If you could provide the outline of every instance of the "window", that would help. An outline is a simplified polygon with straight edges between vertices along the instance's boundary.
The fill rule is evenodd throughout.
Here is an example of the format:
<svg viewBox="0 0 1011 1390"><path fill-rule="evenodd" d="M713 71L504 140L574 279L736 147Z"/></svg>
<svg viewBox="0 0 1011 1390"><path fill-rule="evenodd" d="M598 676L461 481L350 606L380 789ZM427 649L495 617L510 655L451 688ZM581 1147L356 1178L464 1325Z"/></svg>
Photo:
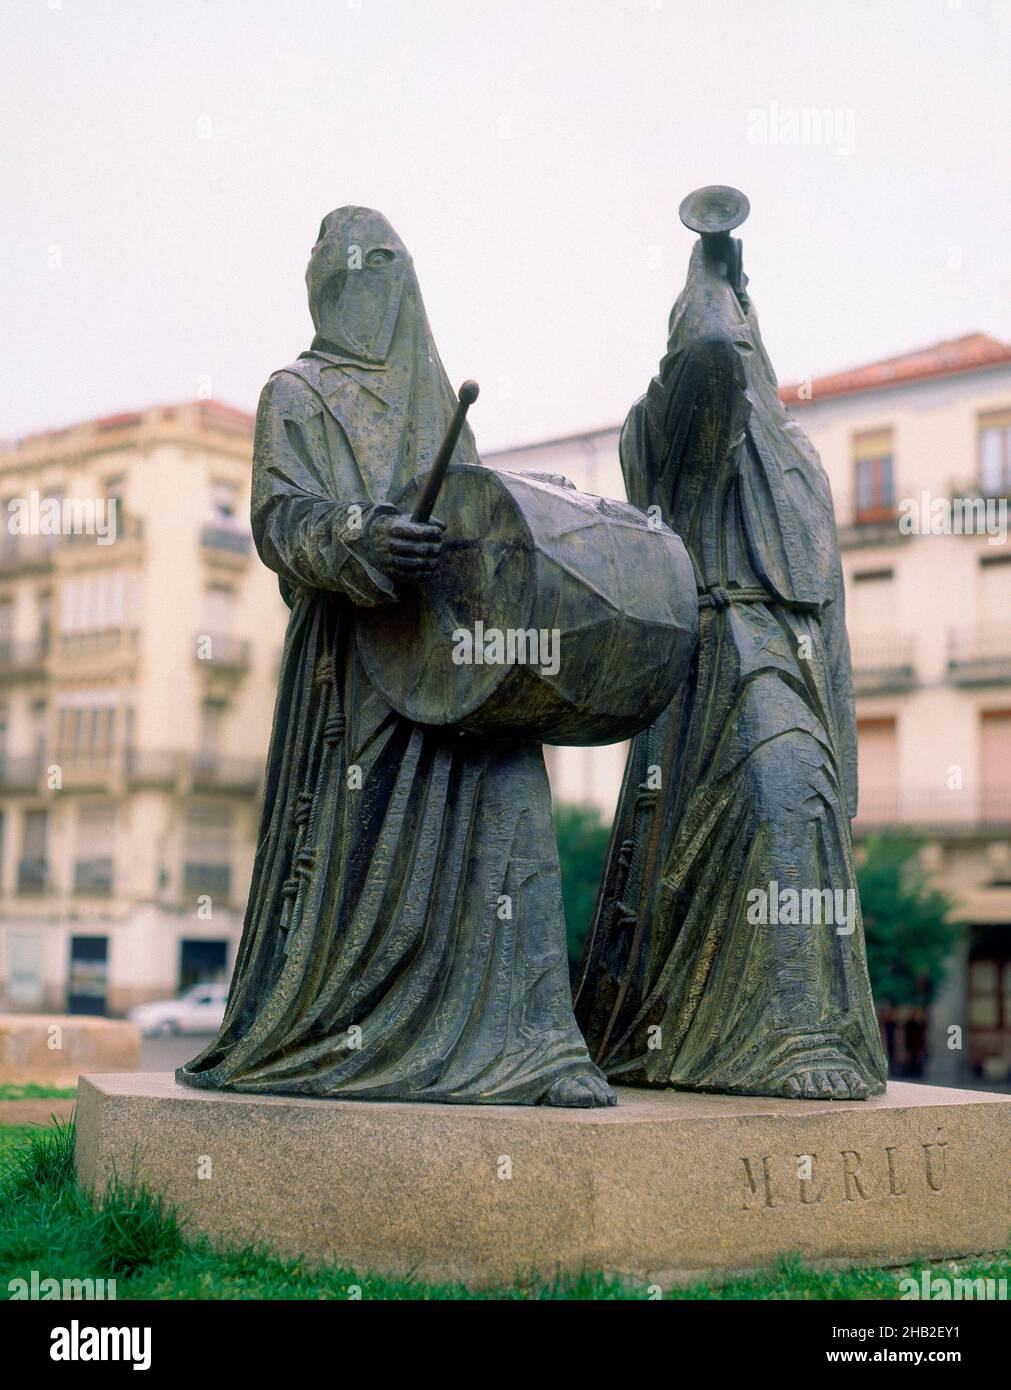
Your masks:
<svg viewBox="0 0 1011 1390"><path fill-rule="evenodd" d="M238 519L239 501L239 490L236 484L218 480L211 484L211 506L209 519L214 525L227 526L235 525Z"/></svg>
<svg viewBox="0 0 1011 1390"><path fill-rule="evenodd" d="M898 750L897 726L895 717L862 718L857 721L859 795L859 812L861 819L877 824L896 823L902 818L898 786L899 761Z"/></svg>
<svg viewBox="0 0 1011 1390"><path fill-rule="evenodd" d="M43 893L46 887L47 865L48 813L42 809L31 809L24 812L22 835L22 853L18 868L18 892L24 894Z"/></svg>
<svg viewBox="0 0 1011 1390"><path fill-rule="evenodd" d="M107 897L113 892L114 852L117 824L116 806L109 804L85 804L78 807L74 886L75 892Z"/></svg>
<svg viewBox="0 0 1011 1390"><path fill-rule="evenodd" d="M4 596L0 601L0 661L7 662L11 660L13 655L14 607L13 599Z"/></svg>
<svg viewBox="0 0 1011 1390"><path fill-rule="evenodd" d="M37 596L37 623L39 650L44 655L48 654L50 649L52 624L52 594L48 591L42 591Z"/></svg>
<svg viewBox="0 0 1011 1390"><path fill-rule="evenodd" d="M980 810L982 821L1001 824L1011 821L1011 708L980 712L980 741L982 792Z"/></svg>
<svg viewBox="0 0 1011 1390"><path fill-rule="evenodd" d="M48 705L44 699L38 699L32 702L31 711L33 751L37 765L40 771L45 762L48 745Z"/></svg>
<svg viewBox="0 0 1011 1390"><path fill-rule="evenodd" d="M893 448L891 430L872 434L857 435L854 442L855 478L855 520L858 525L888 522L895 517L895 494L893 460Z"/></svg>
<svg viewBox="0 0 1011 1390"><path fill-rule="evenodd" d="M188 898L204 895L221 898L227 901L231 889L232 826L232 808L206 803L197 803L188 807L185 813L184 844L183 893Z"/></svg>
<svg viewBox="0 0 1011 1390"><path fill-rule="evenodd" d="M89 634L137 628L140 616L140 580L138 575L121 570L114 570L66 580L61 588L60 630L65 640Z"/></svg>
<svg viewBox="0 0 1011 1390"><path fill-rule="evenodd" d="M205 631L209 636L225 636L231 633L233 624L234 594L230 588L216 585L208 588L205 594Z"/></svg>
<svg viewBox="0 0 1011 1390"><path fill-rule="evenodd" d="M61 756L80 759L107 755L116 744L119 693L113 689L62 691L58 697L59 715L57 737Z"/></svg>
<svg viewBox="0 0 1011 1390"><path fill-rule="evenodd" d="M220 750L223 723L227 706L224 700L206 700L201 704L199 738L199 756L206 764L212 764Z"/></svg>
<svg viewBox="0 0 1011 1390"><path fill-rule="evenodd" d="M979 424L979 480L980 492L985 496L1003 496L1011 493L1011 410L1001 413L981 417Z"/></svg>

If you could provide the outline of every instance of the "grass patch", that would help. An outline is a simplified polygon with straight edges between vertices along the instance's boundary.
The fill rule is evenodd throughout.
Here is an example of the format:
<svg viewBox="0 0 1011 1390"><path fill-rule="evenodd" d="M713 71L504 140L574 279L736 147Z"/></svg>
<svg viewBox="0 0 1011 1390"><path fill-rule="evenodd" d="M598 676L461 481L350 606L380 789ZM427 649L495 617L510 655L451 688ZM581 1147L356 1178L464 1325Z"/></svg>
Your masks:
<svg viewBox="0 0 1011 1390"><path fill-rule="evenodd" d="M203 1237L187 1238L184 1222L168 1202L128 1176L118 1176L96 1200L76 1185L73 1160L74 1124L57 1122L50 1126L0 1127L0 1299L7 1296L9 1280L30 1278L33 1269L44 1278L116 1278L119 1299L364 1299L445 1301L450 1300L645 1300L649 1292L591 1273L476 1294L456 1284L429 1285L277 1258L261 1245L219 1250ZM923 1264L905 1270L861 1269L819 1274L788 1258L764 1274L717 1284L702 1282L665 1295L676 1300L827 1299L896 1299L901 1276L920 1274ZM1011 1255L997 1260L948 1264L940 1269L964 1278L1011 1278Z"/></svg>
<svg viewBox="0 0 1011 1390"><path fill-rule="evenodd" d="M6 1083L0 1085L0 1101L14 1101L40 1099L75 1099L77 1092L77 1087L61 1088L30 1083L20 1085Z"/></svg>

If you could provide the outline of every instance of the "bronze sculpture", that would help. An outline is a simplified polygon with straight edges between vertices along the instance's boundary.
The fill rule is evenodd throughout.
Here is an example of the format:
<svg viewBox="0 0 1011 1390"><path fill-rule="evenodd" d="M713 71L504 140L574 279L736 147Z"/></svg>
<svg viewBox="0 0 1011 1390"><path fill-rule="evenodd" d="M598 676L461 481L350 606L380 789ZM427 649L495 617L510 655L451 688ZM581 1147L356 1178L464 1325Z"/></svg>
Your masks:
<svg viewBox="0 0 1011 1390"><path fill-rule="evenodd" d="M693 250L686 285L670 316L668 350L647 392L632 408L621 435L621 461L630 500L641 508L656 507L687 544L698 578L701 610L699 644L693 673L662 716L632 744L602 885L577 987L576 1012L593 1054L611 1081L720 1092L832 1099L862 1098L884 1090L886 1069L868 980L856 889L850 821L856 810L856 733L841 571L829 483L812 446L780 402L741 264L741 242L728 235L749 212L744 194L721 186L693 194L681 205L682 220L701 235Z"/></svg>
<svg viewBox="0 0 1011 1390"><path fill-rule="evenodd" d="M384 218L366 208L341 208L324 218L306 275L316 335L310 350L270 379L261 396L255 437L252 521L259 556L275 571L291 610L267 766L264 809L244 929L222 1031L205 1051L176 1074L187 1086L323 1097L588 1106L614 1104L615 1095L589 1057L574 1020L567 968L559 866L542 752L527 716L470 732L435 706L428 724L395 707L370 676L396 660L400 638L383 648L383 632L418 610L418 593L430 583L442 606L425 631L433 641L452 639L454 605L469 601L468 587L436 582L441 573L460 578L468 489L481 491L483 470L437 353L408 251ZM532 507L574 507L585 530L566 542L591 554L607 523L634 531L644 552L636 566L666 581L644 597L641 630L656 637L654 702L663 705L689 658L698 618L693 579L681 542L622 503L609 515L590 498L579 505L556 483L526 480L521 487L540 489ZM424 486L451 421L458 432L447 525L427 519L434 487ZM518 594L529 551L506 544L492 566L495 587ZM443 652L429 651L402 693L408 697L428 666L452 674ZM656 713L633 693L630 732ZM628 587L617 567L599 562L602 582ZM691 589L672 599L671 571L678 570Z"/></svg>

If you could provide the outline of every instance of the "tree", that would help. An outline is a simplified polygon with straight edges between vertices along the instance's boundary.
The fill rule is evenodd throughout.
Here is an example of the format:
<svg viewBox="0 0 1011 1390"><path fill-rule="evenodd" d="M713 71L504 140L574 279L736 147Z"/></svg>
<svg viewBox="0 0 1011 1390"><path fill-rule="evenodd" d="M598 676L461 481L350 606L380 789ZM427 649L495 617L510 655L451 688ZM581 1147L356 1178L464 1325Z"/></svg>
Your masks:
<svg viewBox="0 0 1011 1390"><path fill-rule="evenodd" d="M936 997L947 975L947 961L961 933L958 924L950 921L951 902L945 894L931 888L920 859L921 844L913 839L884 835L869 840L857 872L867 948L868 967L875 999L879 1007L924 1007Z"/></svg>
<svg viewBox="0 0 1011 1390"><path fill-rule="evenodd" d="M555 808L555 827L561 865L567 941L570 969L574 971L580 960L588 928L591 922L611 831L593 806L560 805Z"/></svg>

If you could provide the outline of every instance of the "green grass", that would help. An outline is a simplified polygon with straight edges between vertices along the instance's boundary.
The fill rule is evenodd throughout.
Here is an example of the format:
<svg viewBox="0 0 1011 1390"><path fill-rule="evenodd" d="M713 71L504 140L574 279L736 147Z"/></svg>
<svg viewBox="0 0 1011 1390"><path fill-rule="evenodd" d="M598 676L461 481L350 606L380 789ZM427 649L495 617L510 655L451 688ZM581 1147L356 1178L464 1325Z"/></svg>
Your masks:
<svg viewBox="0 0 1011 1390"><path fill-rule="evenodd" d="M7 1296L9 1280L38 1271L43 1278L116 1278L119 1299L254 1299L533 1300L644 1300L648 1290L625 1286L596 1273L476 1294L456 1284L428 1285L406 1280L391 1280L333 1267L315 1267L297 1260L280 1260L258 1245L222 1251L201 1237L188 1238L184 1224L172 1206L127 1175L119 1175L96 1200L76 1186L73 1163L74 1125L58 1122L50 1126L0 1127L0 1297ZM666 1297L691 1300L792 1299L895 1299L898 1295L899 1270L865 1269L818 1274L806 1269L796 1260L786 1259L766 1274L716 1285L701 1282ZM969 1262L949 1269L964 1278L1011 1278L1011 1256L992 1262ZM901 1272L919 1277L921 1265Z"/></svg>
<svg viewBox="0 0 1011 1390"><path fill-rule="evenodd" d="M77 1087L61 1088L29 1083L18 1085L7 1083L0 1085L0 1101L13 1101L43 1099L72 1099L76 1097Z"/></svg>

